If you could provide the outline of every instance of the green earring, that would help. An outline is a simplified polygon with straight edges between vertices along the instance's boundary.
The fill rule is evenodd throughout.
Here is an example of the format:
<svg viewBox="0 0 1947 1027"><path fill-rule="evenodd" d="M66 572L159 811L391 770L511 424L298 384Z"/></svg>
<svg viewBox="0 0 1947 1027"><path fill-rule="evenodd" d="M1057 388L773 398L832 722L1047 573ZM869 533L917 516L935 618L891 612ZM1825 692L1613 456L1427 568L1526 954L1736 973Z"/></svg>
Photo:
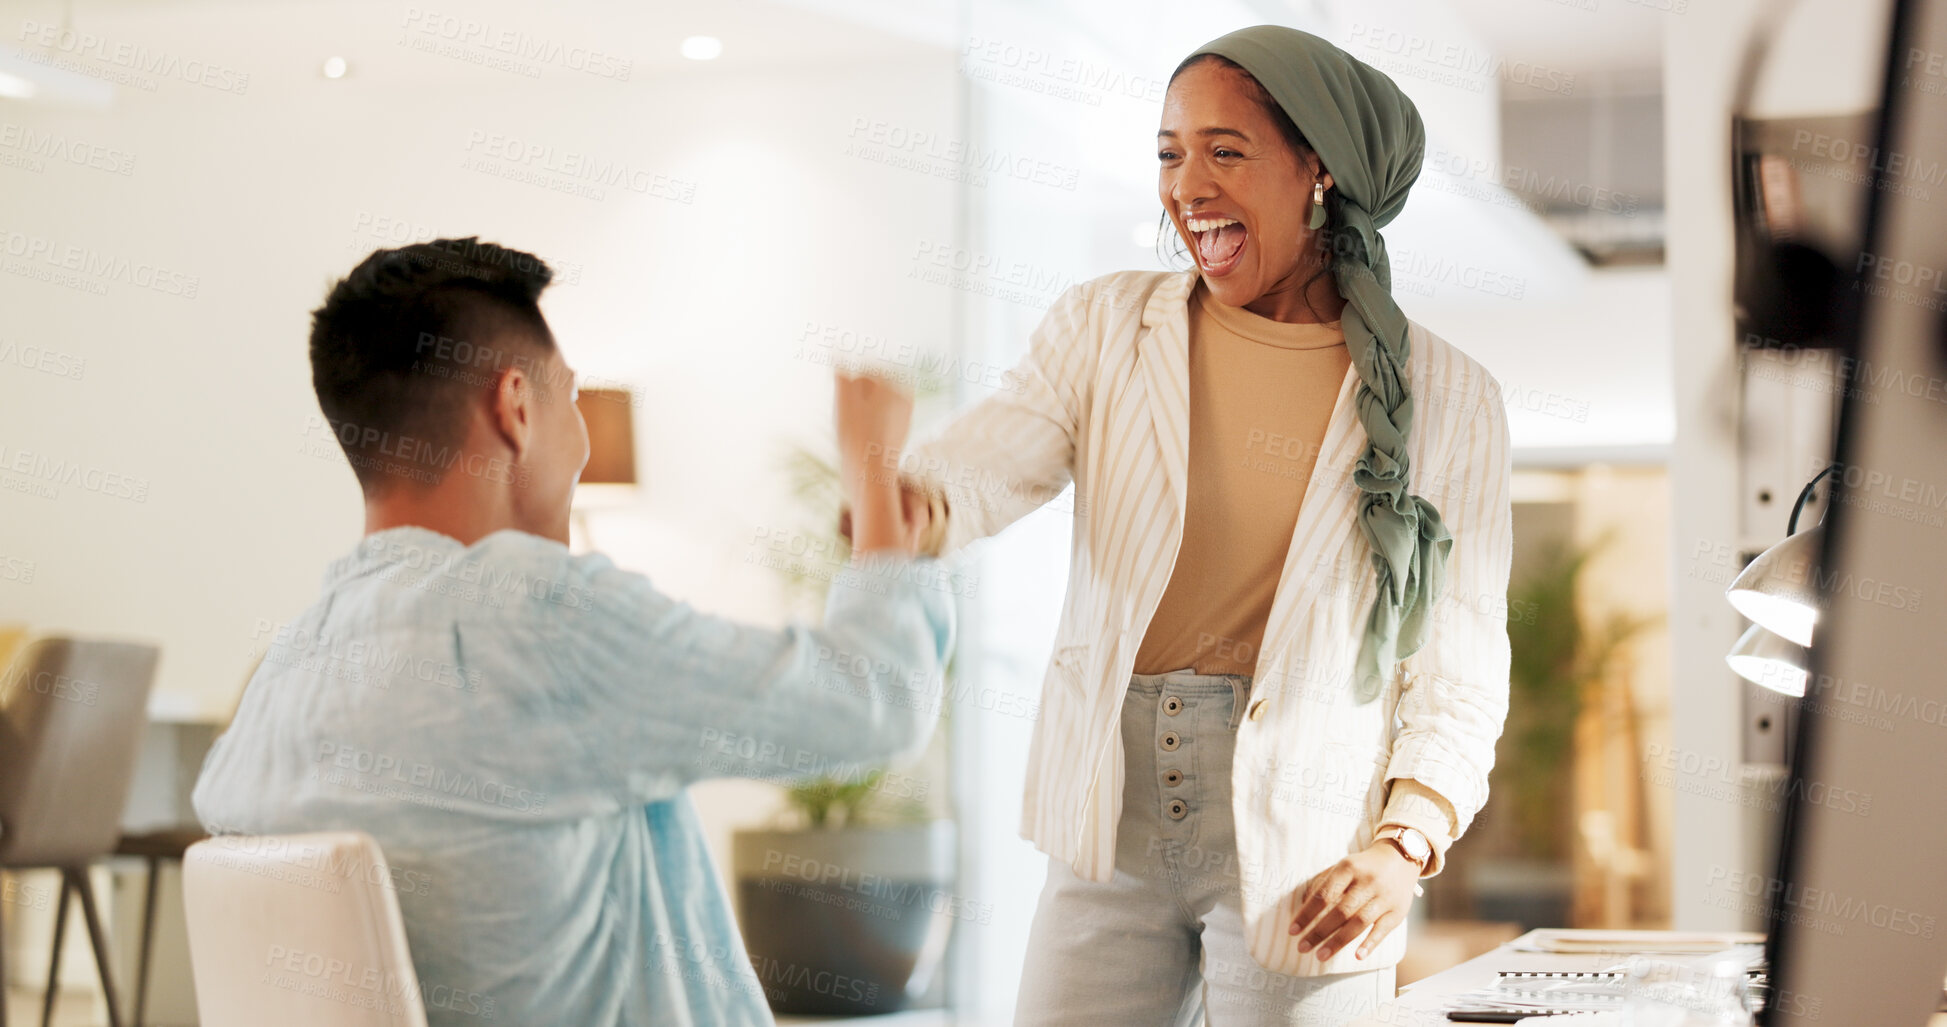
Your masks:
<svg viewBox="0 0 1947 1027"><path fill-rule="evenodd" d="M1322 182L1316 182L1314 188L1312 209L1309 220L1309 229L1318 230L1326 224L1327 214L1324 202L1324 196L1325 188Z"/></svg>

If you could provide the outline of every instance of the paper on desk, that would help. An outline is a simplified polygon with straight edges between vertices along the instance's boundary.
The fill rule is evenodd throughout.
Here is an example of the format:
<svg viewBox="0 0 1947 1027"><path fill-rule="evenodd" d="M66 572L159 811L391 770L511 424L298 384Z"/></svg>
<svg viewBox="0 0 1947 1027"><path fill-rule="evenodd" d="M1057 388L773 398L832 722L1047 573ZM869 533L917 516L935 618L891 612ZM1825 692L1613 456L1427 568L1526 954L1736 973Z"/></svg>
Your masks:
<svg viewBox="0 0 1947 1027"><path fill-rule="evenodd" d="M1754 932L1692 932L1562 929L1541 928L1531 931L1507 944L1512 951L1578 954L1659 954L1682 955L1715 953L1736 945L1762 944L1765 935Z"/></svg>

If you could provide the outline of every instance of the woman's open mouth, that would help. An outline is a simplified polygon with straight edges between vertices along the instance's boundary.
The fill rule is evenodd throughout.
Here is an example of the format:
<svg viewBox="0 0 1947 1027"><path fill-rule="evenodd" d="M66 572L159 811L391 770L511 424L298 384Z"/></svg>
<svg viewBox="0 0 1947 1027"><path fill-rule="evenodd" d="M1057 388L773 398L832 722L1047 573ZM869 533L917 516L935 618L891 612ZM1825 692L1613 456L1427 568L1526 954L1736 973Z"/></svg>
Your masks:
<svg viewBox="0 0 1947 1027"><path fill-rule="evenodd" d="M1195 237L1198 261L1206 274L1219 277L1230 272L1240 262L1247 236L1246 229L1239 221L1224 217L1195 218L1185 218L1185 225Z"/></svg>

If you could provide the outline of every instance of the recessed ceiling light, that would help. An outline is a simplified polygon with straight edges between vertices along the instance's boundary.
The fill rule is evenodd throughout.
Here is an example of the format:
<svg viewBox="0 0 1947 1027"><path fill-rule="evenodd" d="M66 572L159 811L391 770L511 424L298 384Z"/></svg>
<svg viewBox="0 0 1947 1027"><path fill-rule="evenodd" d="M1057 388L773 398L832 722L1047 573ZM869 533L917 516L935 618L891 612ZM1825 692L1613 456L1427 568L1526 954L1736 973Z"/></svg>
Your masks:
<svg viewBox="0 0 1947 1027"><path fill-rule="evenodd" d="M713 60L721 54L723 47L721 40L714 36L701 35L685 38L681 44L681 56L694 60Z"/></svg>
<svg viewBox="0 0 1947 1027"><path fill-rule="evenodd" d="M16 75L0 72L0 98L5 98L25 100L34 97L38 92L38 85L30 80Z"/></svg>
<svg viewBox="0 0 1947 1027"><path fill-rule="evenodd" d="M348 66L345 58L334 56L325 60L322 67L324 77L335 80L343 78L347 72Z"/></svg>

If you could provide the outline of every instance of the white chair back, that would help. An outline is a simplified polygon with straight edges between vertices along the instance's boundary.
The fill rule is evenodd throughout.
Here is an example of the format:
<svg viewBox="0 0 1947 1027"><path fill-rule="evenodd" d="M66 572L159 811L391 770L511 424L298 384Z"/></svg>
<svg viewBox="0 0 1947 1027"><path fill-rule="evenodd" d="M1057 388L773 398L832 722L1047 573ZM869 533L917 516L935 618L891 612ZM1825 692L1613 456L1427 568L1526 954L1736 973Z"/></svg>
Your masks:
<svg viewBox="0 0 1947 1027"><path fill-rule="evenodd" d="M217 836L188 848L184 861L183 888L199 1017L203 1027L426 1027L425 1011L389 869L376 841L361 831L274 836Z"/></svg>
<svg viewBox="0 0 1947 1027"><path fill-rule="evenodd" d="M0 853L0 867L81 866L115 851L148 716L147 708L159 655L157 646L45 635L28 641L0 671Z"/></svg>

